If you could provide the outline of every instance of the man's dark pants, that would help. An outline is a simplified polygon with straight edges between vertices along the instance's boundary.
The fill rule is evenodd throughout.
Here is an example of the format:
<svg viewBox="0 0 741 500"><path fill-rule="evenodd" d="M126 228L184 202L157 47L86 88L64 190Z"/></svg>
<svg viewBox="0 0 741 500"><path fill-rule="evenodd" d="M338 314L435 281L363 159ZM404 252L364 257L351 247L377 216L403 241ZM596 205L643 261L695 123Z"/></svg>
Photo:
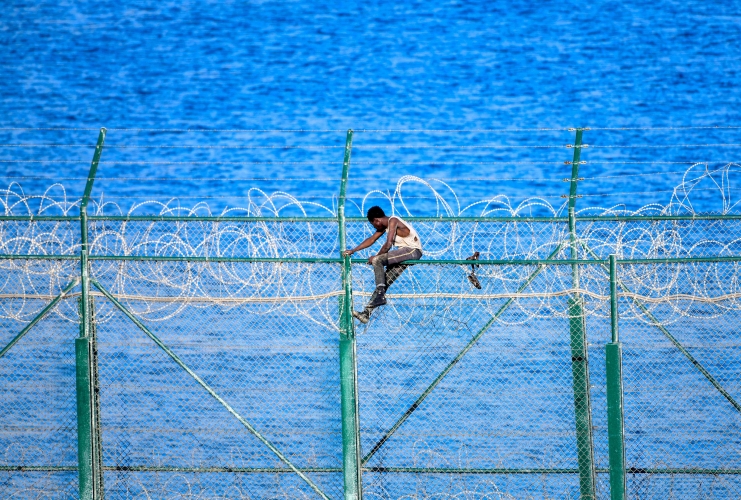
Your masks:
<svg viewBox="0 0 741 500"><path fill-rule="evenodd" d="M403 272L409 266L402 263L409 260L416 260L420 259L422 255L422 251L418 249L408 248L403 247L391 250L387 253L378 255L371 260L374 270L376 286L385 285L387 291L391 285ZM371 303L376 296L377 291L376 290L370 300ZM370 313L373 308L366 307L366 313Z"/></svg>

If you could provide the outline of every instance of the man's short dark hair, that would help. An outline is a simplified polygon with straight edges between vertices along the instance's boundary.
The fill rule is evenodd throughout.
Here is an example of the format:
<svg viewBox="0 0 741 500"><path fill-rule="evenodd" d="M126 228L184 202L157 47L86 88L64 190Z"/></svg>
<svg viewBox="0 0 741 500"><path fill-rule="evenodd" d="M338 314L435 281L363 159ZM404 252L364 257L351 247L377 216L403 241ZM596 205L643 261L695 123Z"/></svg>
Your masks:
<svg viewBox="0 0 741 500"><path fill-rule="evenodd" d="M367 217L369 221L369 222L373 222L374 219L378 218L382 218L386 216L386 215L382 208L378 206L372 206L367 212Z"/></svg>

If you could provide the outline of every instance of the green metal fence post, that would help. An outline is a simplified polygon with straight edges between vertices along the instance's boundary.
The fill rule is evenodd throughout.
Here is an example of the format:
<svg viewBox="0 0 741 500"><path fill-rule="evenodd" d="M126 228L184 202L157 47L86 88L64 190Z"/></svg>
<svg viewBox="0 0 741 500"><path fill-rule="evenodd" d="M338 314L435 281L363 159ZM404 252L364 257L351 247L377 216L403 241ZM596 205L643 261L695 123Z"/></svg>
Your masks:
<svg viewBox="0 0 741 500"><path fill-rule="evenodd" d="M469 342L448 364L422 393L417 399L394 424L375 444L363 458L361 464L365 465L388 440L420 406L429 395L448 374L478 342L484 334L488 331L516 299L510 297L497 311L478 331ZM544 265L540 264L535 270L518 288L515 293L521 293L527 288L544 269ZM553 252L548 256L546 260L550 260L556 257L564 247L564 244L559 244Z"/></svg>
<svg viewBox="0 0 741 500"><path fill-rule="evenodd" d="M610 484L611 500L626 500L626 483L624 425L621 345L619 341L618 326L618 305L616 255L609 255L609 264L611 313L611 342L607 344L605 349L606 365L609 461L610 467Z"/></svg>
<svg viewBox="0 0 741 500"><path fill-rule="evenodd" d="M339 343L343 453L344 492L346 500L360 500L362 496L362 483L360 461L360 443L357 386L357 373L356 344L352 312L352 281L350 256L343 256L341 275L344 292L339 301L340 311L339 321L340 331L340 339ZM349 171L352 144L353 131L349 130L347 134L340 193L338 203L339 249L342 254L346 249L345 207L347 182Z"/></svg>
<svg viewBox="0 0 741 500"><path fill-rule="evenodd" d="M582 298L577 291L568 301L573 390L578 461L580 480L580 495L583 500L592 500L596 498L595 485L595 472L591 415L590 392L586 327ZM583 128L576 129L568 205L568 217L571 260L578 260L575 210L581 150L584 146L582 142ZM579 269L577 264L572 264L573 288L579 289Z"/></svg>
<svg viewBox="0 0 741 500"><path fill-rule="evenodd" d="M99 134L84 193L80 205L81 237L80 262L81 267L80 334L75 343L76 359L76 383L78 438L78 470L80 499L85 500L103 499L102 445L100 437L98 394L97 351L92 313L93 307L90 296L88 231L87 222L87 207L105 141L106 129L102 128Z"/></svg>
<svg viewBox="0 0 741 500"><path fill-rule="evenodd" d="M76 381L78 436L78 461L79 493L82 500L93 500L95 491L93 465L92 447L90 375L89 369L90 359L90 348L89 339L85 337L78 337L75 342L76 364Z"/></svg>

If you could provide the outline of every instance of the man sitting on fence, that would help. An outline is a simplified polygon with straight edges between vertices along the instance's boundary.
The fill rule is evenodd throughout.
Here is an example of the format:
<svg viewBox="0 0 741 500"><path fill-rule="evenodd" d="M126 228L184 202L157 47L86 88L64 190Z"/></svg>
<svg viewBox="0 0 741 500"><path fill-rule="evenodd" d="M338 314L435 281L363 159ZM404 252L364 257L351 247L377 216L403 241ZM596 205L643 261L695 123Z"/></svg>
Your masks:
<svg viewBox="0 0 741 500"><path fill-rule="evenodd" d="M372 206L367 213L367 218L377 231L354 248L343 253L347 256L369 247L388 231L387 240L376 255L369 258L368 262L374 269L376 288L369 302L363 311L354 311L352 315L362 323L367 323L373 309L386 304L385 294L387 289L402 273L408 266L401 263L405 261L421 259L422 253L422 247L420 239L417 233L410 224L395 216L387 217L383 210L377 206ZM392 246L398 247L392 250Z"/></svg>

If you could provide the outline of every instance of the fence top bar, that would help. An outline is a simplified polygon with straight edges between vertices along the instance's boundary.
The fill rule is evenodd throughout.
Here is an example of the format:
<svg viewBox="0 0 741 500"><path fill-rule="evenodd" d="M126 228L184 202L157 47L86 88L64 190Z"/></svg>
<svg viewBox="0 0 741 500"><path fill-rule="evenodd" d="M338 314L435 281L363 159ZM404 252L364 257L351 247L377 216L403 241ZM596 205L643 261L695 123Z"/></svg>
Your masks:
<svg viewBox="0 0 741 500"><path fill-rule="evenodd" d="M77 254L60 254L56 255L34 254L0 254L0 260L70 260L79 261L81 255Z"/></svg>
<svg viewBox="0 0 741 500"><path fill-rule="evenodd" d="M616 259L617 264L649 264L696 263L730 262L741 262L741 256L713 256L709 257L660 258L646 259Z"/></svg>
<svg viewBox="0 0 741 500"><path fill-rule="evenodd" d="M17 216L11 215L0 216L0 221L27 221L31 222L38 221L80 221L80 215L70 216L54 216L32 215L22 215Z"/></svg>
<svg viewBox="0 0 741 500"><path fill-rule="evenodd" d="M310 257L222 257L216 256L212 257L202 256L147 256L129 255L125 256L117 255L91 255L88 260L96 260L115 261L119 260L130 261L150 261L173 262L222 262L226 263L230 262L261 263L341 263L344 261L340 258Z"/></svg>
<svg viewBox="0 0 741 500"><path fill-rule="evenodd" d="M327 133L346 132L346 129L238 129L174 128L108 128L109 131L154 132L201 133L222 133L229 132L233 133L246 132L281 133ZM572 126L553 126L551 127L521 128L472 128L450 129L354 129L354 133L363 132L436 132L448 133L455 132L500 132L504 133L513 132L554 131L573 131L577 129ZM663 131L670 130L702 130L711 129L726 130L741 129L741 126L731 125L707 125L703 126L686 126L644 127L633 126L621 127L592 127L582 128L582 130L620 131L632 130L651 131L659 130ZM96 131L100 128L78 127L2 127L0 131Z"/></svg>
<svg viewBox="0 0 741 500"><path fill-rule="evenodd" d="M606 258L604 259L540 259L508 260L455 260L439 259L413 260L405 261L406 264L468 265L475 263L475 265L574 265L606 265L610 261ZM632 259L616 259L617 264L670 264L675 263L679 264L683 263L720 262L741 262L741 256L714 256L712 257L688 257L666 258ZM368 259L353 259L353 263L365 263Z"/></svg>
<svg viewBox="0 0 741 500"><path fill-rule="evenodd" d="M718 220L741 220L741 214L705 214L683 215L645 215L623 216L618 215L600 216L580 216L577 214L576 219L580 221L612 221L616 222L631 221L671 221Z"/></svg>
<svg viewBox="0 0 741 500"><path fill-rule="evenodd" d="M281 217L259 216L155 216L157 215L149 216L121 215L117 216L113 215L99 215L97 216L89 216L88 219L92 221L129 221L170 222L312 222L337 222L337 217Z"/></svg>
<svg viewBox="0 0 741 500"><path fill-rule="evenodd" d="M105 128L101 128L99 134L87 180L84 192L80 204L80 215L87 215L86 211L92 191L104 144L107 130Z"/></svg>

